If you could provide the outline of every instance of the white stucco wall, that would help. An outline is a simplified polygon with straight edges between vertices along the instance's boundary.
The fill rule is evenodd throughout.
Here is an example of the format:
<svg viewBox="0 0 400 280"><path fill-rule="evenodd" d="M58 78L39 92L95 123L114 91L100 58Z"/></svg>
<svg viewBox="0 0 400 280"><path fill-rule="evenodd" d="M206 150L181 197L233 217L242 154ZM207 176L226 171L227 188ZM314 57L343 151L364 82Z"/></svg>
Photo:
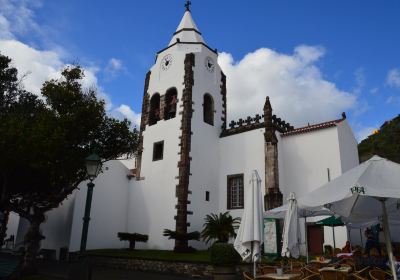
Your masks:
<svg viewBox="0 0 400 280"><path fill-rule="evenodd" d="M350 127L346 119L337 125L339 142L340 158L341 156L342 174L349 170L353 168L359 164L358 148L358 144Z"/></svg>
<svg viewBox="0 0 400 280"><path fill-rule="evenodd" d="M117 232L128 230L126 221L127 217L129 196L128 191L129 181L127 177L129 170L125 165L118 160L106 162L103 166L103 172L93 181L95 184L93 195L87 243L87 249L108 248L119 248L124 247L124 243L119 241L117 237ZM80 189L76 191L75 207L74 208L72 228L69 247L70 251L78 251L80 247L84 212L87 190L86 181L79 185Z"/></svg>
<svg viewBox="0 0 400 280"><path fill-rule="evenodd" d="M14 237L14 243L16 242L18 230L18 227L20 219L19 215L13 212L10 212L7 226L6 237L5 239L8 239L12 234Z"/></svg>
<svg viewBox="0 0 400 280"><path fill-rule="evenodd" d="M206 215L218 212L219 182L219 171L220 161L219 150L220 146L218 141L221 131L223 111L221 89L221 71L218 65L215 65L214 71L210 72L206 70L205 63L206 57L212 57L215 63L217 62L217 55L204 47L203 52L195 54L194 83L192 99L193 103L192 129L191 148L190 155L192 158L190 167L191 173L189 184L189 189L192 193L188 196L191 202L188 206L188 210L194 213L188 216L188 222L191 224L187 231L197 231L201 232ZM212 125L205 123L203 117L203 98L206 93L212 96L214 105L214 124ZM191 246L198 248L204 248L203 242L198 242L192 241ZM210 191L210 201L205 201L206 191Z"/></svg>
<svg viewBox="0 0 400 280"><path fill-rule="evenodd" d="M251 131L226 137L220 138L220 158L219 187L219 207L221 212L227 211L227 176L235 174L244 174L244 203L246 200L246 195L248 191L252 171L257 170L262 181L262 186L263 192L265 187L265 170L264 147L264 129L251 130ZM231 215L234 217L241 217L243 210L230 210Z"/></svg>
<svg viewBox="0 0 400 280"><path fill-rule="evenodd" d="M280 186L284 199L288 196L290 192L294 192L298 198L308 192L313 190L328 182L328 169L329 167L331 180L340 175L342 170L341 166L337 127L331 127L315 131L301 134L282 137L279 140L279 151L282 155L282 175L280 179Z"/></svg>
<svg viewBox="0 0 400 280"><path fill-rule="evenodd" d="M67 199L57 208L50 211L45 214L46 218L45 222L41 226L41 230L44 237L45 235L45 239L41 241L41 249L55 249L57 258L58 258L60 249L64 247L68 248L69 246L70 237L72 226L75 197L75 193Z"/></svg>

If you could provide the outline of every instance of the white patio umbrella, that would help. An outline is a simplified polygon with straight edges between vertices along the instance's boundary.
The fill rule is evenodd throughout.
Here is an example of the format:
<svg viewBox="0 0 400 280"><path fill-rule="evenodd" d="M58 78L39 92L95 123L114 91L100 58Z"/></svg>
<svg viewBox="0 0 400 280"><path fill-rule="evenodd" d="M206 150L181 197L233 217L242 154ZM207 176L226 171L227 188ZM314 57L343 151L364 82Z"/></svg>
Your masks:
<svg viewBox="0 0 400 280"><path fill-rule="evenodd" d="M343 220L348 223L363 223L374 220L379 216L382 221L388 254L394 279L396 279L396 272L394 264L392 247L389 229L389 218L393 220L400 220L400 165L378 156L375 156L369 160L350 170L337 178L317 189L298 199L299 207L306 208L320 206L324 206L339 216L343 217Z"/></svg>
<svg viewBox="0 0 400 280"><path fill-rule="evenodd" d="M281 256L291 257L298 258L299 256L299 243L300 245L299 238L300 234L299 233L299 222L297 204L296 198L294 193L290 193L288 200L288 209L285 216L283 234L283 242Z"/></svg>
<svg viewBox="0 0 400 280"><path fill-rule="evenodd" d="M243 214L237 236L234 242L234 246L244 261L250 262L254 262L253 271L254 278L256 275L256 262L261 258L261 245L263 242L263 200L261 192L261 180L256 170L253 170L248 191L245 193L246 197Z"/></svg>
<svg viewBox="0 0 400 280"><path fill-rule="evenodd" d="M306 227L305 228L305 237L306 255L307 263L309 260L308 248L307 227L307 217L326 216L334 214L331 211L324 207L318 207L307 209L303 209L298 207L297 211L299 219L299 217L304 218ZM287 211L289 207L289 203L287 203L281 206L264 212L264 217L268 218L283 219L285 218Z"/></svg>

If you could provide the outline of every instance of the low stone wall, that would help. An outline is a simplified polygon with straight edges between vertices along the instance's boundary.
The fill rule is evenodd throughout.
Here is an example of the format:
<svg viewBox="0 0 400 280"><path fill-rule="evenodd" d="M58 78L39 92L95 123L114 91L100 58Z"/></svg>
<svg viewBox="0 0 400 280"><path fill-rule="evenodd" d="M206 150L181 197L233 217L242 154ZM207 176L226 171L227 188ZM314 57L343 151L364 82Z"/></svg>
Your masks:
<svg viewBox="0 0 400 280"><path fill-rule="evenodd" d="M205 277L207 278L212 277L213 271L213 266L209 264L204 263L200 263L177 261L169 261L151 260L130 258L116 257L110 257L90 256L90 264L97 266L103 266L112 268L139 271L147 271L165 273L172 274L183 275L191 277Z"/></svg>
<svg viewBox="0 0 400 280"><path fill-rule="evenodd" d="M125 257L92 256L90 256L90 264L97 266L103 266L111 268L138 271L145 271L181 275L192 277L212 278L214 270L213 266L207 263L203 263L178 261L169 261L141 259ZM244 271L252 271L252 264L239 264L236 268L238 279L242 279L240 277Z"/></svg>

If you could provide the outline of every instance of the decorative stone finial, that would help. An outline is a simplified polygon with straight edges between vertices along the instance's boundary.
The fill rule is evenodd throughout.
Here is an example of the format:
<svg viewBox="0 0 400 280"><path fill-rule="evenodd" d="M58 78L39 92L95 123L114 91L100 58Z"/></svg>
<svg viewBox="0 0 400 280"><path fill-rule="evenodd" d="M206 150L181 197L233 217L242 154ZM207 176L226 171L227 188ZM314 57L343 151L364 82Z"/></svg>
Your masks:
<svg viewBox="0 0 400 280"><path fill-rule="evenodd" d="M188 10L190 13L190 8L191 4L192 4L190 0L187 0L185 4L185 8L187 12Z"/></svg>

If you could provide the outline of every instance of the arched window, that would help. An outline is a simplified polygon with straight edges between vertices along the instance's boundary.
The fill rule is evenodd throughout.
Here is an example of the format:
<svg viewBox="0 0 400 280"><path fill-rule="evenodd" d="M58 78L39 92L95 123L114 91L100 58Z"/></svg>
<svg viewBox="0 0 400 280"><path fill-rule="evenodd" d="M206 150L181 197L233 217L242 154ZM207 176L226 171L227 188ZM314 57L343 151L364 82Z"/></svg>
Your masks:
<svg viewBox="0 0 400 280"><path fill-rule="evenodd" d="M177 92L176 88L172 88L168 90L167 91L165 96L164 113L164 119L166 120L170 119L175 118L177 109Z"/></svg>
<svg viewBox="0 0 400 280"><path fill-rule="evenodd" d="M149 121L149 125L153 125L157 123L160 119L160 95L157 93L155 93L151 98L150 102Z"/></svg>
<svg viewBox="0 0 400 280"><path fill-rule="evenodd" d="M203 98L203 118L204 122L210 124L210 125L214 125L214 104L212 96L210 94L206 93Z"/></svg>

